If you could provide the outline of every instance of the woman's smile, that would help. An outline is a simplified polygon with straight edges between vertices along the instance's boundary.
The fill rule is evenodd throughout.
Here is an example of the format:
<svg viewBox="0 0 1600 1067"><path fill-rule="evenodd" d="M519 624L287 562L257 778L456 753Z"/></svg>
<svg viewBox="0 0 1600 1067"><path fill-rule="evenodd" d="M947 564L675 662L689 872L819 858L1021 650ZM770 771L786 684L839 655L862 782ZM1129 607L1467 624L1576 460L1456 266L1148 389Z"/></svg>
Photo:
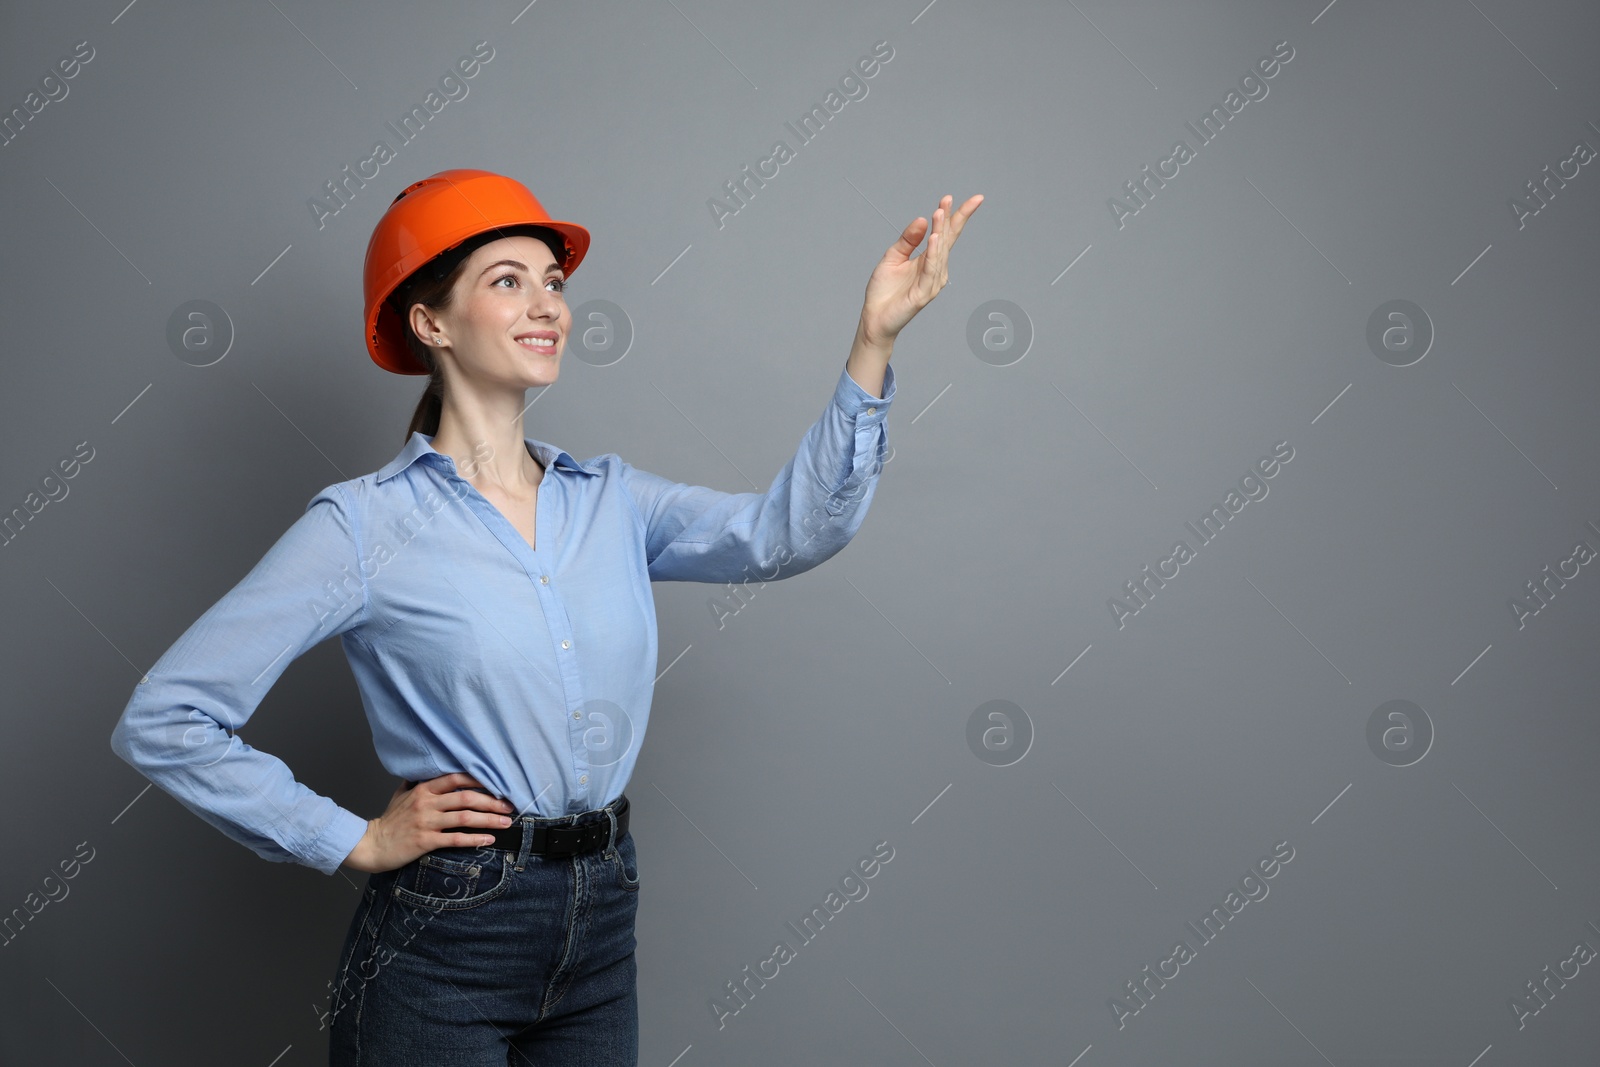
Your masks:
<svg viewBox="0 0 1600 1067"><path fill-rule="evenodd" d="M559 346L559 334L552 330L536 330L518 334L512 339L522 347L549 354L553 354Z"/></svg>

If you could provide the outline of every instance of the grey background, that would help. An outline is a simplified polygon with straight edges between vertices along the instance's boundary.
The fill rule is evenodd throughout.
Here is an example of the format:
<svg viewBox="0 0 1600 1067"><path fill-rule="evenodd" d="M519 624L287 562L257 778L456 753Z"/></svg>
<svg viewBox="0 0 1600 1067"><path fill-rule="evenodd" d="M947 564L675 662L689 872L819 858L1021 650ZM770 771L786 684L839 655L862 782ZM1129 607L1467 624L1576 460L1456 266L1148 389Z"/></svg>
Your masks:
<svg viewBox="0 0 1600 1067"><path fill-rule="evenodd" d="M890 461L862 532L820 570L767 586L719 631L703 585L656 585L664 669L631 795L643 885L638 926L643 1063L1482 1064L1593 1063L1600 989L1589 965L1520 1030L1508 1001L1585 939L1598 948L1594 660L1600 581L1588 566L1520 630L1507 602L1597 526L1594 311L1598 174L1591 163L1520 230L1507 201L1582 140L1600 148L1599 11L1585 3L941 3L320 5L298 0L227 6L114 3L7 6L0 16L0 107L8 111L83 38L97 55L0 155L6 255L0 259L7 445L0 512L18 506L81 440L96 456L0 555L7 701L0 757L10 812L0 914L19 906L83 840L95 857L0 953L0 1059L13 1064L318 1064L327 1054L318 1019L361 876L263 862L202 823L110 752L109 732L142 671L265 552L322 485L377 469L397 452L422 381L381 373L361 347L360 265L372 224L403 185L452 165L510 172L595 237L570 299L616 302L637 334L627 358L602 368L573 357L527 416L530 435L729 492L765 487L821 409L847 353L867 275L902 226L949 194L988 198L953 251L949 286L898 339ZM353 811L378 814L394 783L377 763L337 641L294 663L250 722L251 740ZM469 88L320 231L306 204L481 39L496 51ZM1280 440L1295 458L1121 630L1106 604ZM1120 231L1106 204L1283 39L1296 57ZM895 858L723 1029L708 1005L882 839ZM220 363L195 368L167 348L167 317L192 298L225 307L236 337ZM1366 346L1367 317L1393 298L1421 305L1437 333L1425 359L1394 368ZM1367 719L1394 698L1420 705L1437 734L1421 762L1395 768L1367 747ZM989 700L1014 701L1034 734L1022 760L996 768L967 746L968 719ZM881 39L895 55L810 145L785 130ZM974 310L997 298L1020 306L1034 337L1024 358L982 359L964 340ZM1280 840L1296 854L1210 945L1186 931ZM797 157L720 230L706 201L783 137ZM1120 1030L1107 1002L1183 936L1198 955Z"/></svg>

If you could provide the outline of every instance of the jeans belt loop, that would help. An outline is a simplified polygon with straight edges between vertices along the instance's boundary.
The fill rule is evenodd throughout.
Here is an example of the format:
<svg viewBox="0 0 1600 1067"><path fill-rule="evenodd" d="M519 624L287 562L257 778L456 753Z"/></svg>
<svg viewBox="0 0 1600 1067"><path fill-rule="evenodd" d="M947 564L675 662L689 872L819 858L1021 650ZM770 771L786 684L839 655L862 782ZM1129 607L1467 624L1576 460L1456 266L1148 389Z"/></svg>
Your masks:
<svg viewBox="0 0 1600 1067"><path fill-rule="evenodd" d="M522 832L522 838L514 868L516 872L521 872L527 864L537 830L531 819L520 821Z"/></svg>

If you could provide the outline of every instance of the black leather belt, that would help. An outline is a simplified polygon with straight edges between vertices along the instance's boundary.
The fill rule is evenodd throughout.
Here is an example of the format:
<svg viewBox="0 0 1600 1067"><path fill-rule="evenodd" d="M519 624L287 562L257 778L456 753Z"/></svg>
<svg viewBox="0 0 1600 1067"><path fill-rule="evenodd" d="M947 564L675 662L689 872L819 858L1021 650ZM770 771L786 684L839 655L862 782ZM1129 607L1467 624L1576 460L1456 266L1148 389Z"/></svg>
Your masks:
<svg viewBox="0 0 1600 1067"><path fill-rule="evenodd" d="M515 821L508 828L463 826L447 827L444 832L490 834L495 838L494 847L520 854L525 830L532 835L530 853L549 858L559 858L587 852L614 844L615 840L610 838L610 820L604 818L578 826L547 825L561 820L526 816ZM624 793L611 807L616 819L616 840L627 831L629 819L629 801Z"/></svg>

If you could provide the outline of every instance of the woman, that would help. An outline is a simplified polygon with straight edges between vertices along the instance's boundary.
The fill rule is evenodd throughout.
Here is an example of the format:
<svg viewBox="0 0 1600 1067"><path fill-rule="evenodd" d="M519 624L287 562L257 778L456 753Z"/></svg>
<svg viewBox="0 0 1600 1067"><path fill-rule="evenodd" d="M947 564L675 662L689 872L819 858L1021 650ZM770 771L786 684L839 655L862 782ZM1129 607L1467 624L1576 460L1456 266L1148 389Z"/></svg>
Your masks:
<svg viewBox="0 0 1600 1067"><path fill-rule="evenodd" d="M269 860L299 862L329 874L344 866L370 875L337 964L328 1013L332 1064L637 1063L634 917L639 881L624 789L646 729L658 650L651 580L725 582L793 576L841 550L863 521L886 451L885 417L895 389L888 362L895 336L945 285L948 251L982 197L910 224L872 272L853 347L826 409L767 492L731 494L650 475L611 453L580 463L557 446L521 435L526 389L553 384L573 322L562 292L590 243L584 227L552 219L521 183L486 171L456 168L402 190L375 227L364 266L368 354L387 371L430 375L400 454L378 471L324 488L249 574L193 624L139 683L111 738L114 750L206 821ZM297 782L283 762L236 735L291 660L334 633L341 636L384 767L402 779L382 816L365 820ZM928 250L910 258L927 231Z"/></svg>

